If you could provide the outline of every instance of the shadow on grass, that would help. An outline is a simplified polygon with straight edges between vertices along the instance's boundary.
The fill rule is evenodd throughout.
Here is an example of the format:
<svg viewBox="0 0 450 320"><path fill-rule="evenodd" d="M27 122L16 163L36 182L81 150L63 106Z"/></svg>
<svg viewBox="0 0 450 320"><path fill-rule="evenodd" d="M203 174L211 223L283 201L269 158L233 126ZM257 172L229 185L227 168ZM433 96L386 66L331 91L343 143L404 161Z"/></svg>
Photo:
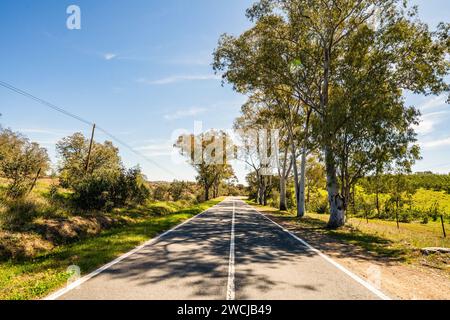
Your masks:
<svg viewBox="0 0 450 320"><path fill-rule="evenodd" d="M406 261L408 257L409 251L405 248L398 247L395 242L376 235L365 233L355 228L347 226L337 230L331 230L327 228L327 223L321 220L309 217L299 219L293 216L280 214L268 211L266 213L271 219L290 227L288 228L315 247L329 249L343 257L351 257L362 260L377 260L385 263Z"/></svg>

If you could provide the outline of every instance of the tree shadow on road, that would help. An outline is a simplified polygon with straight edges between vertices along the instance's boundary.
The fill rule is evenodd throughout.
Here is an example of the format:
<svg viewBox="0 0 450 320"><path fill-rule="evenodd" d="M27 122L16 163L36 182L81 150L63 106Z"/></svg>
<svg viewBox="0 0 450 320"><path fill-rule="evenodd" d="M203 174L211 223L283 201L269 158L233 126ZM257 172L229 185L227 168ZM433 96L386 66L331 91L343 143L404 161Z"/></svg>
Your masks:
<svg viewBox="0 0 450 320"><path fill-rule="evenodd" d="M216 207L214 212L204 214L167 235L154 245L144 248L120 263L104 271L101 276L114 280L124 280L131 286L154 288L154 292L149 292L146 298L155 299L177 298L177 292L183 291L188 292L188 296L179 296L185 299L225 299L227 286L230 249L230 243L232 208L229 203L222 203ZM239 266L239 273L236 273L236 284L241 288L251 285L263 292L270 290L276 285L296 286L290 283L288 278L283 284L257 272L252 266L256 265L275 270L282 265L290 264L294 260L315 256L315 253L307 249L276 226L257 214L248 214L242 210L253 211L248 207L242 204L236 217L235 233L236 241L236 266ZM304 284L304 289L312 291L317 290L310 284ZM246 299L244 295L239 299Z"/></svg>
<svg viewBox="0 0 450 320"><path fill-rule="evenodd" d="M408 253L407 249L395 247L395 242L377 235L365 233L353 227L347 226L337 230L331 230L326 227L326 222L309 217L305 217L300 220L296 217L279 215L272 212L265 212L271 219L285 226L291 231L318 249L323 250L332 250L333 254L339 257L349 257L360 260L378 262L385 264L391 264L406 261L408 257Z"/></svg>

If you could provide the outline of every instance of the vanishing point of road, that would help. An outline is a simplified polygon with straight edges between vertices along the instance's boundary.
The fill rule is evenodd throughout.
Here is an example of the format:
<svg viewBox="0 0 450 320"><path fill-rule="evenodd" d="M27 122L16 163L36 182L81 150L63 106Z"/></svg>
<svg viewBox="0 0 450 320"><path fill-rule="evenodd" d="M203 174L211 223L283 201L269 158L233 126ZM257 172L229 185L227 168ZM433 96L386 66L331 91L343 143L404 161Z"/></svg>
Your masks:
<svg viewBox="0 0 450 320"><path fill-rule="evenodd" d="M65 288L48 297L48 299L81 300L126 300L130 299L145 300L275 300L281 299L294 300L336 299L351 300L388 299L380 291L338 264L237 198L227 198L226 200L170 231L136 249Z"/></svg>

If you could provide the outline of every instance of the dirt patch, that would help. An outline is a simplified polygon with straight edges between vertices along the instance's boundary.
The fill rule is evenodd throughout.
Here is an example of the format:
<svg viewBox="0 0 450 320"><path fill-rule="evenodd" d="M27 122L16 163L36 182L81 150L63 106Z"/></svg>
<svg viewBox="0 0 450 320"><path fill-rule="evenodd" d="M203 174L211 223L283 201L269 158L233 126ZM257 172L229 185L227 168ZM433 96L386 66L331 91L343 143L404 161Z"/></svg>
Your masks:
<svg viewBox="0 0 450 320"><path fill-rule="evenodd" d="M449 259L448 255L438 254L427 257L418 257L412 261L406 258L401 250L391 252L387 250L385 255L353 244L324 233L320 226L305 227L290 219L278 216L270 212L265 212L266 215L306 241L311 245L329 256L339 263L375 286L392 298L410 300L418 299L435 300L439 299L450 300L450 286ZM437 267L444 264L448 270ZM380 239L375 240L380 244Z"/></svg>
<svg viewBox="0 0 450 320"><path fill-rule="evenodd" d="M55 244L64 244L73 242L81 239L99 234L102 230L109 229L115 226L122 225L126 222L122 219L113 218L108 216L100 215L101 216L85 217L76 217L57 219L40 219L35 221L33 225L33 230L43 236L47 240Z"/></svg>
<svg viewBox="0 0 450 320"><path fill-rule="evenodd" d="M25 233L14 233L7 231L0 231L0 259L19 259L30 258L34 257L40 253L45 252L51 250L54 246L51 242L44 239L37 234Z"/></svg>

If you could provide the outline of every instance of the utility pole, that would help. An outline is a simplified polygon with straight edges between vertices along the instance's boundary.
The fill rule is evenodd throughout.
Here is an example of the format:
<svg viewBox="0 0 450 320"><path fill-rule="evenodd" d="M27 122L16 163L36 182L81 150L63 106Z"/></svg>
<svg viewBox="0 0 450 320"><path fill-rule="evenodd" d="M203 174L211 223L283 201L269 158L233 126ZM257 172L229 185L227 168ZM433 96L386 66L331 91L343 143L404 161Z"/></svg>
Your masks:
<svg viewBox="0 0 450 320"><path fill-rule="evenodd" d="M95 123L93 125L91 137L90 142L88 153L86 164L85 171L87 173L89 168L91 152L92 150L93 143L95 131L96 126Z"/></svg>

